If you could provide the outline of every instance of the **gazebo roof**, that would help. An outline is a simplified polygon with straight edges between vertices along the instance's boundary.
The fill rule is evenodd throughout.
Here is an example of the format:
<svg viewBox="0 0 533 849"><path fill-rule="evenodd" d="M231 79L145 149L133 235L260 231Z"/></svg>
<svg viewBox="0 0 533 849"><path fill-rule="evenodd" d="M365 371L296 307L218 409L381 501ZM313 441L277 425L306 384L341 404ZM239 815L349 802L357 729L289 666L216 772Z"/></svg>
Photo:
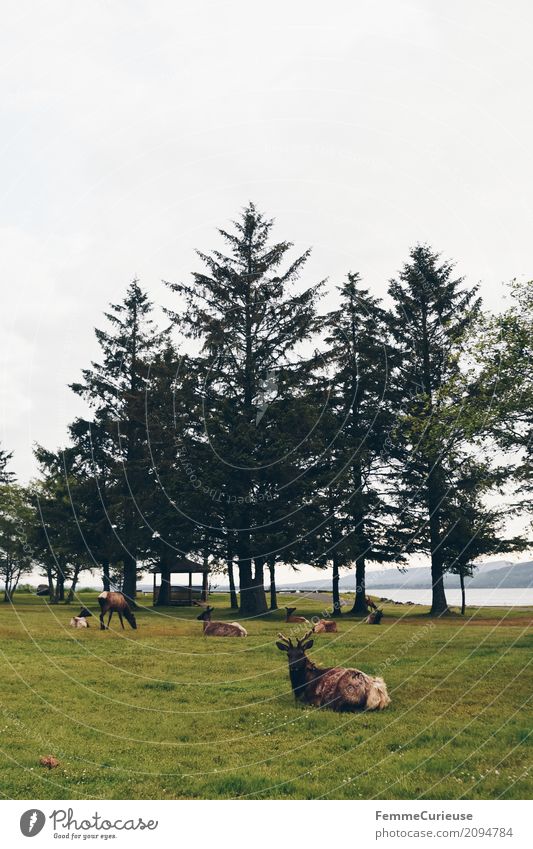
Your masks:
<svg viewBox="0 0 533 849"><path fill-rule="evenodd" d="M172 565L163 567L160 563L150 569L150 573L161 573L166 570L172 574L177 573L204 572L210 572L210 566L202 563L198 563L188 558L181 558L174 561Z"/></svg>

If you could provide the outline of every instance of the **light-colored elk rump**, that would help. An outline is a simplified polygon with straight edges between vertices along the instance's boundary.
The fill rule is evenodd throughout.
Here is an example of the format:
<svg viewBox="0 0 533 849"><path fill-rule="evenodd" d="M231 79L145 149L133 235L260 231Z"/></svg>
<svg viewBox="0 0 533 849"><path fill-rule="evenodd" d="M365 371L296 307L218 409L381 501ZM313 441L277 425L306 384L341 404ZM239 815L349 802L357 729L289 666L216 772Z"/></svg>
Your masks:
<svg viewBox="0 0 533 849"><path fill-rule="evenodd" d="M322 619L314 624L313 629L313 633L337 633L337 623L333 620L326 620Z"/></svg>
<svg viewBox="0 0 533 849"><path fill-rule="evenodd" d="M124 629L123 616L134 630L137 628L136 619L125 597L121 592L109 591L104 591L98 596L98 600L101 612L100 615L100 627L102 631L108 628L114 611L118 613L119 619L123 630ZM104 614L109 612L107 626L104 625Z"/></svg>
<svg viewBox="0 0 533 849"><path fill-rule="evenodd" d="M78 616L71 618L70 623L70 627L78 629L84 629L90 627L85 617Z"/></svg>
<svg viewBox="0 0 533 849"><path fill-rule="evenodd" d="M203 622L203 630L204 636L227 637L247 637L247 630L237 622L229 623L217 621L211 622L211 615L214 609L209 606L201 613L196 617Z"/></svg>
<svg viewBox="0 0 533 849"><path fill-rule="evenodd" d="M89 624L87 618L92 616L92 613L85 607L83 607L77 617L72 617L70 621L70 627L81 629L88 628Z"/></svg>
<svg viewBox="0 0 533 849"><path fill-rule="evenodd" d="M285 622L290 623L307 623L307 619L305 617L293 614L297 607L285 607L286 613L286 617Z"/></svg>
<svg viewBox="0 0 533 849"><path fill-rule="evenodd" d="M313 632L310 632L293 645L292 640L279 633L281 641L276 643L277 647L288 654L290 680L295 698L303 703L323 708L328 708L336 711L381 710L387 707L390 703L386 685L382 678L372 677L357 669L340 667L319 668L307 657L306 651L312 647L314 641L309 639Z"/></svg>

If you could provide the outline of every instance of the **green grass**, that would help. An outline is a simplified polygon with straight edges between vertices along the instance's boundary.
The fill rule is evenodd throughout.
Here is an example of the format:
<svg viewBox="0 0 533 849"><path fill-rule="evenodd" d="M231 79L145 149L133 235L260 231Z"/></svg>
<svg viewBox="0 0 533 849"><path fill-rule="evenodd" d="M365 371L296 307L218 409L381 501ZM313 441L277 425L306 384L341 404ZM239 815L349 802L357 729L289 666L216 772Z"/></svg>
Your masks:
<svg viewBox="0 0 533 849"><path fill-rule="evenodd" d="M68 629L68 620L77 607L50 606L42 599L20 595L14 606L0 604L0 646L2 654L2 685L0 693L0 791L6 798L428 798L528 798L531 792L532 635L533 610L482 609L465 618L454 616L432 623L424 608L385 605L385 619L377 628L343 616L337 633L316 636L312 656L321 665L351 665L385 677L393 702L385 712L341 715L295 705L289 686L286 657L274 645L277 632L298 626L283 626L281 611L247 623L248 639L204 639L196 609L140 610L137 630L100 632L95 618L86 632ZM325 602L297 597L298 611L319 615ZM232 620L239 618L215 595L216 618ZM40 755L55 754L61 766L49 772L38 765ZM83 594L80 600L96 610L95 594Z"/></svg>

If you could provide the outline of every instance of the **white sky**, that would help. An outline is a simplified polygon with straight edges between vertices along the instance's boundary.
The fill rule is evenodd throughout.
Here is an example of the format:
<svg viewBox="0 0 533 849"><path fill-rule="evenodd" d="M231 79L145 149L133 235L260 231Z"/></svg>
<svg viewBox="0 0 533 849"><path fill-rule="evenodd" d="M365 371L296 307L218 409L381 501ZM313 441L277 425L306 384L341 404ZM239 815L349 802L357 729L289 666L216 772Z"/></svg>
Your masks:
<svg viewBox="0 0 533 849"><path fill-rule="evenodd" d="M193 249L216 247L215 227L226 225L249 199L278 221L276 235L315 248L305 278L309 283L327 275L334 285L348 269L360 270L371 289L382 294L413 243L424 240L458 261L458 269L471 283L480 281L488 305L501 306L502 280L532 275L531 36L533 9L526 0L503 3L452 0L312 2L271 0L267 3L146 0L44 0L3 0L0 34L1 154L0 256L1 268L0 338L2 347L0 437L4 447L15 452L14 469L23 481L34 472L31 446L35 440L54 448L64 442L66 425L80 410L80 402L66 387L96 352L93 330L109 300L120 300L129 281L137 274L156 302L173 303L160 279L181 279L198 266Z"/></svg>

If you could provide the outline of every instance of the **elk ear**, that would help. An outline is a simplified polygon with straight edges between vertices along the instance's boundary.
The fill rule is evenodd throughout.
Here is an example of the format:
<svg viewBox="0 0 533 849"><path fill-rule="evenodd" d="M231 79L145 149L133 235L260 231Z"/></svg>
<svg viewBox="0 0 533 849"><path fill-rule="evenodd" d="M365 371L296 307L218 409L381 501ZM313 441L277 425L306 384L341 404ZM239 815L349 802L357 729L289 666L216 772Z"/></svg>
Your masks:
<svg viewBox="0 0 533 849"><path fill-rule="evenodd" d="M277 643L276 641L276 646L277 646L279 650L283 651L288 652L288 647L287 645L283 643L278 641Z"/></svg>
<svg viewBox="0 0 533 849"><path fill-rule="evenodd" d="M309 650L313 646L314 642L314 640L310 640L305 643L305 644L301 646L302 650L305 651Z"/></svg>

